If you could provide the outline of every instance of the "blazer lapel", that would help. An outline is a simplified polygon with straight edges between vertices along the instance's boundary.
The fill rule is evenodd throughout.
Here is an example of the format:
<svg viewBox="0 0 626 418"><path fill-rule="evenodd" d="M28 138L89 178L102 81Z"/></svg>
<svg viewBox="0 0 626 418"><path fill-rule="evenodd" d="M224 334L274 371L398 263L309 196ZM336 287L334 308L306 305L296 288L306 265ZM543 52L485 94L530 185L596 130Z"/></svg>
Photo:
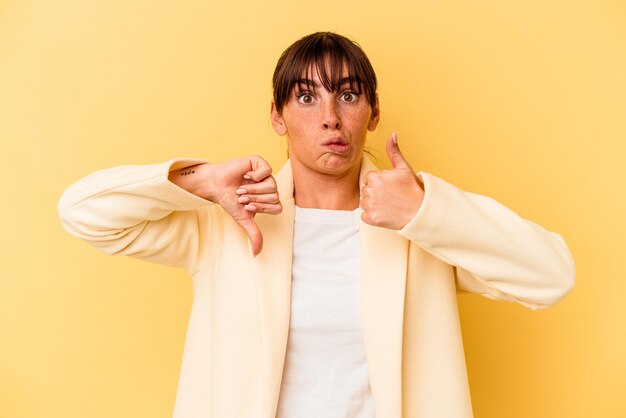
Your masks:
<svg viewBox="0 0 626 418"><path fill-rule="evenodd" d="M289 329L291 293L291 276L294 215L293 180L290 162L288 161L275 177L283 210L280 215L267 215L259 214L254 218L264 237L263 251L254 259L258 304L259 304L263 354L263 370L265 387L261 388L263 392L264 408L263 417L274 418L279 396Z"/></svg>
<svg viewBox="0 0 626 418"><path fill-rule="evenodd" d="M361 280L363 331L371 387L375 402L376 416L395 418L402 418L402 344L407 260L409 247L406 239L392 230L369 225L361 221L360 227L361 243ZM360 186L362 189L365 173L379 169L364 156L360 176Z"/></svg>
<svg viewBox="0 0 626 418"><path fill-rule="evenodd" d="M360 226L361 256L361 283L363 330L371 387L375 402L376 414L388 418L402 418L402 395L401 378L404 299L408 250L408 241L394 231L369 225L361 222ZM283 212L279 215L257 215L255 219L264 236L264 249L254 260L262 339L264 383L263 392L264 406L263 417L274 418L279 396L288 336L290 316L293 231L295 209L293 179L290 162L288 161L276 176L280 199L283 206ZM366 172L379 169L364 156L360 176L360 188Z"/></svg>

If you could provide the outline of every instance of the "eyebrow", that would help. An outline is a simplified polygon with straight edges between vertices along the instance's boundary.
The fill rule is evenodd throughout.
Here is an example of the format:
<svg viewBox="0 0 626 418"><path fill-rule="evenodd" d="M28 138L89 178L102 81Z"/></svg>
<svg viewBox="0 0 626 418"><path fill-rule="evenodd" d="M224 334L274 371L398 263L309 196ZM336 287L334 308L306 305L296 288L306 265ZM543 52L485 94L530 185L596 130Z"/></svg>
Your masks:
<svg viewBox="0 0 626 418"><path fill-rule="evenodd" d="M304 78L302 78L297 80L294 84L296 84L299 86L304 85L308 86L312 86L316 89L320 87L320 83L314 81L310 79ZM356 77L352 77L348 76L350 77L344 77L339 80L338 85L338 86L342 86L346 84L351 84L356 83Z"/></svg>

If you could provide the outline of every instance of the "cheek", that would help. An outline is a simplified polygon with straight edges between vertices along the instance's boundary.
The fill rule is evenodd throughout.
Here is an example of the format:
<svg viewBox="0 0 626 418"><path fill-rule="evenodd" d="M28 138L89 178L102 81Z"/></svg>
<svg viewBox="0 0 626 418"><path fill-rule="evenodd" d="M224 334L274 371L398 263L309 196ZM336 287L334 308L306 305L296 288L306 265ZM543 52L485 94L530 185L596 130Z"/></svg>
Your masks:
<svg viewBox="0 0 626 418"><path fill-rule="evenodd" d="M311 118L304 114L291 114L285 118L285 124L287 128L289 134L293 136L298 136L312 129L313 125Z"/></svg>
<svg viewBox="0 0 626 418"><path fill-rule="evenodd" d="M366 103L360 103L354 107L345 108L345 112L343 116L347 119L350 119L353 123L358 124L365 124L370 119L371 115L371 107Z"/></svg>
<svg viewBox="0 0 626 418"><path fill-rule="evenodd" d="M371 113L366 109L356 113L350 113L343 122L348 125L358 132L367 132L368 127Z"/></svg>

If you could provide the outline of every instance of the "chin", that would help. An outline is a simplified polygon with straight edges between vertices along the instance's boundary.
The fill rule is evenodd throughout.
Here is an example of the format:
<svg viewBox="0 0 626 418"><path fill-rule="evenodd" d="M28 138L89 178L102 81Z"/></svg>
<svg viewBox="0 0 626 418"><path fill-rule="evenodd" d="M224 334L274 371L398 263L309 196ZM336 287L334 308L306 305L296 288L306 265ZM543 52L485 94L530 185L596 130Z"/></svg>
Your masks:
<svg viewBox="0 0 626 418"><path fill-rule="evenodd" d="M361 158L350 156L342 156L333 154L326 158L322 162L322 170L327 174L333 174L337 175L344 174L354 169L359 170L361 163Z"/></svg>

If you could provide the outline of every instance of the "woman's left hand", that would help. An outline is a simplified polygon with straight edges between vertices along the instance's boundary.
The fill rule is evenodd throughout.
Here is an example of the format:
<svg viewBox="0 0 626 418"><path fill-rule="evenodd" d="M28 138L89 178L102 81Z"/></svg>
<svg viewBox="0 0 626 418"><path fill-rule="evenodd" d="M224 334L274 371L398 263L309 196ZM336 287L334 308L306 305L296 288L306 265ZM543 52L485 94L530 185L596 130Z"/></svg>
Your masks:
<svg viewBox="0 0 626 418"><path fill-rule="evenodd" d="M421 206L424 196L423 185L401 153L397 141L397 136L394 132L389 139L386 147L388 157L394 169L389 170L371 171L365 175L365 184L361 190L360 206L363 210L361 217L363 221L371 225L396 230L402 229L416 214Z"/></svg>

